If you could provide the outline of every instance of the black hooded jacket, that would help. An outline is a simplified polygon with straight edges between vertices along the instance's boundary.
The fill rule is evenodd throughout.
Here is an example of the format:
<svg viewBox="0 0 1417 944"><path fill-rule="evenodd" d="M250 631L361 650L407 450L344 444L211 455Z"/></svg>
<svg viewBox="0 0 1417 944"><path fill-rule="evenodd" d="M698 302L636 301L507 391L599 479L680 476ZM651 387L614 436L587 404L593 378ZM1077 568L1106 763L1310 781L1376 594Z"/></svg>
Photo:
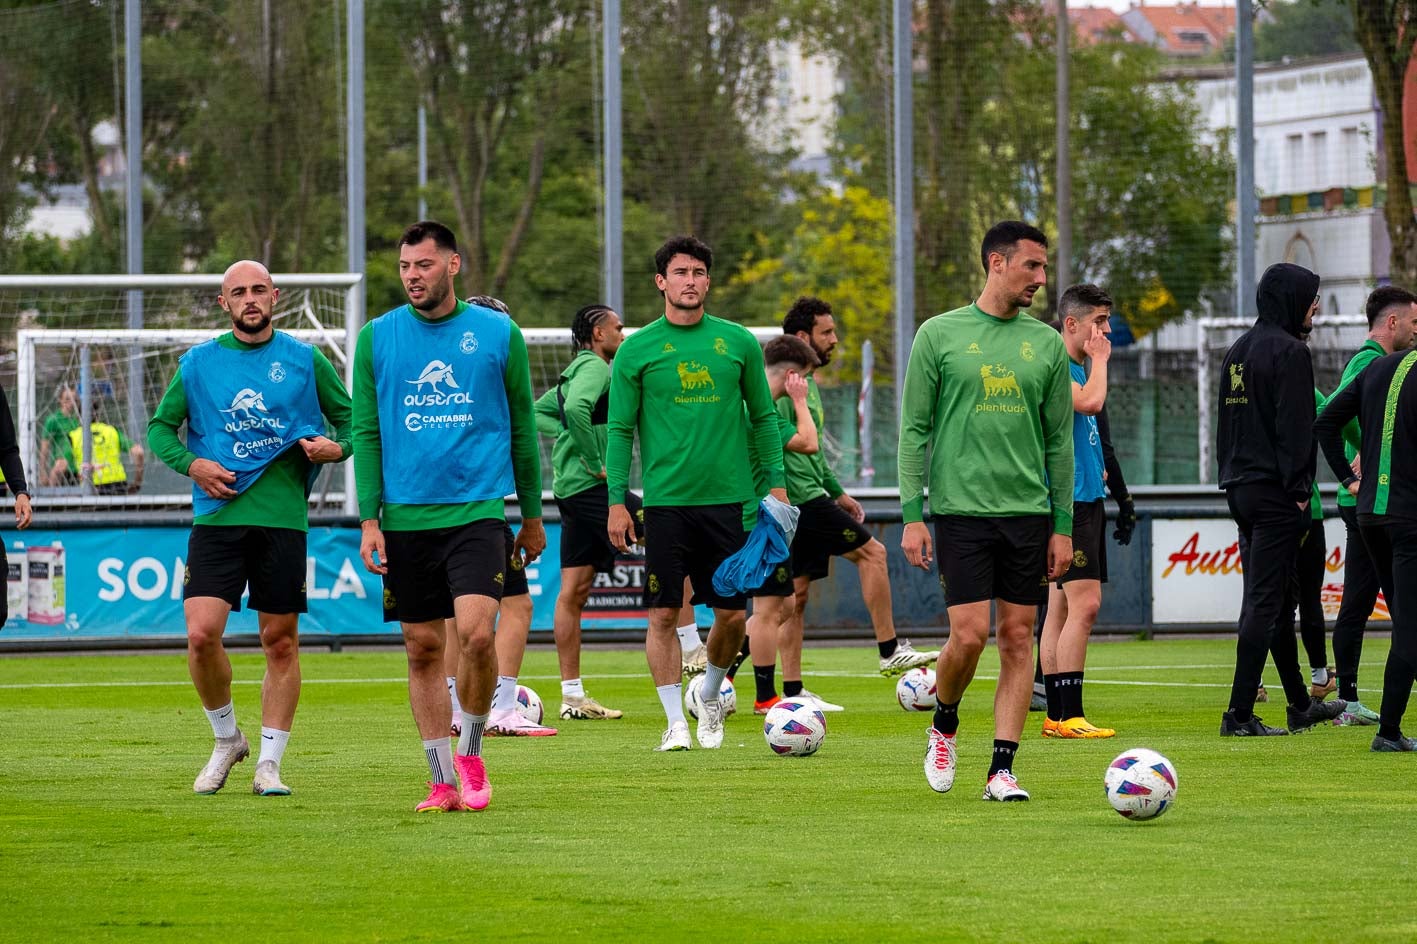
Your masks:
<svg viewBox="0 0 1417 944"><path fill-rule="evenodd" d="M1221 370L1218 397L1217 454L1221 489L1243 484L1269 483L1281 488L1295 503L1309 499L1315 472L1316 447L1312 429L1314 418L1314 380L1309 348L1301 337L1305 317L1318 293L1319 276L1300 266L1281 262L1267 268L1257 288L1258 317L1254 326L1243 334L1227 351Z"/></svg>

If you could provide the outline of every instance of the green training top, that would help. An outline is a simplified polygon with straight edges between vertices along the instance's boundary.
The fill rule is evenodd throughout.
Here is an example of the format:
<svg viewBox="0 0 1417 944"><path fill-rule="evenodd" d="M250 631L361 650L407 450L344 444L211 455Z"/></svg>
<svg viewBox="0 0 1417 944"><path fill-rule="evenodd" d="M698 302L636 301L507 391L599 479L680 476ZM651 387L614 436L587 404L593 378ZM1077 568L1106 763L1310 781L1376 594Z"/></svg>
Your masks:
<svg viewBox="0 0 1417 944"><path fill-rule="evenodd" d="M1345 367L1338 384L1331 396L1335 396L1346 387L1373 361L1385 355L1387 351L1376 341L1368 338ZM1361 440L1358 420L1354 418L1342 429L1345 442L1345 456L1351 463L1358 454ZM1337 504L1341 507L1356 507L1356 497L1348 493L1347 488L1339 487L1337 497Z"/></svg>
<svg viewBox="0 0 1417 944"><path fill-rule="evenodd" d="M611 378L610 365L592 351L582 349L561 373L559 385L548 390L534 404L538 432L555 439L552 452L553 472L553 494L557 499L569 497L605 482L596 474L604 471L606 448L606 416L595 416L597 403L608 393ZM558 388L564 398L565 426L561 420L562 409L558 404Z"/></svg>
<svg viewBox="0 0 1417 944"><path fill-rule="evenodd" d="M753 471L754 493L756 497L746 500L743 504L743 526L745 531L751 531L757 522L759 503L771 488L767 472L759 461L756 440L751 434L751 425L745 404L743 415L747 436L749 460ZM790 422L777 413L776 418L777 429L784 459L789 455L803 455L798 453L791 453L786 448L787 443L797 434L795 413Z"/></svg>
<svg viewBox="0 0 1417 944"><path fill-rule="evenodd" d="M825 459L825 448L812 455L784 451L784 464L789 502L795 506L820 497L836 498L844 492ZM824 413L819 389L813 377L808 375L807 405L814 421L820 443L824 444ZM778 397L775 405L779 416L795 430L795 409L789 396Z"/></svg>
<svg viewBox="0 0 1417 944"><path fill-rule="evenodd" d="M1322 520L1323 516L1320 493L1318 485L1317 476L1315 476L1310 503L1311 520ZM1315 400L1315 416L1321 413L1326 403L1326 399L1318 388L1314 388ZM1346 489L1339 488L1340 493L1345 492Z"/></svg>
<svg viewBox="0 0 1417 944"><path fill-rule="evenodd" d="M1071 535L1073 499L1073 409L1068 356L1060 335L1041 321L1022 313L1009 320L992 317L974 304L930 318L917 332L905 377L898 450L899 486L905 523L923 521L928 449L928 483L931 513L984 517L1047 514L1051 512L1055 534Z"/></svg>
<svg viewBox="0 0 1417 944"><path fill-rule="evenodd" d="M382 442L380 436L373 362L372 320L362 328L356 345L353 402L353 437L360 456L355 468L360 520L382 518L382 530L411 531L455 527L480 519L505 519L505 500L501 498L456 504L396 504L383 502ZM541 518L540 458L532 407L532 392L526 343L515 321L510 326L504 382L508 403L515 488L523 518ZM459 317L469 306L460 300L448 319ZM412 316L428 321L414 311Z"/></svg>
<svg viewBox="0 0 1417 944"><path fill-rule="evenodd" d="M221 526L255 526L308 530L307 480L310 464L300 447L292 447L275 459L245 491L215 511L194 517L194 524ZM189 412L180 366L150 420L147 432L149 445L160 460L175 471L185 476L196 457L178 436L178 430L186 421ZM343 381L325 355L317 347L313 352L313 365L320 408L330 426L328 437L339 445L346 460L354 453L351 432L351 400ZM255 350L269 343L251 344L240 341L229 332L217 338L220 346L233 350Z"/></svg>
<svg viewBox="0 0 1417 944"><path fill-rule="evenodd" d="M695 506L742 503L755 496L747 443L751 434L771 487L784 487L781 441L760 347L752 334L740 325L706 314L692 326L677 325L662 317L626 338L613 360L609 410L607 461L609 504L623 503L628 485L633 439L639 436L645 506ZM745 427L741 410L747 404L752 429Z"/></svg>

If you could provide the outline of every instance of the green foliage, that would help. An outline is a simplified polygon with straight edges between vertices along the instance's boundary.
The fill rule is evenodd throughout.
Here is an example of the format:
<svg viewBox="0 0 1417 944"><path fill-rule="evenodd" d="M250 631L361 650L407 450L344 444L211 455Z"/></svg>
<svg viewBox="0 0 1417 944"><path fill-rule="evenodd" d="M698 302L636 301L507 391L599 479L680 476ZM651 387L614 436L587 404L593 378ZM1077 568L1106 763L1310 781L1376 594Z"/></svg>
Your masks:
<svg viewBox="0 0 1417 944"><path fill-rule="evenodd" d="M1274 0L1264 5L1264 15L1257 20L1254 31L1254 54L1256 62L1274 62L1355 52L1360 48L1355 38L1352 11L1347 0ZM1234 62L1234 36L1226 40L1224 60Z"/></svg>

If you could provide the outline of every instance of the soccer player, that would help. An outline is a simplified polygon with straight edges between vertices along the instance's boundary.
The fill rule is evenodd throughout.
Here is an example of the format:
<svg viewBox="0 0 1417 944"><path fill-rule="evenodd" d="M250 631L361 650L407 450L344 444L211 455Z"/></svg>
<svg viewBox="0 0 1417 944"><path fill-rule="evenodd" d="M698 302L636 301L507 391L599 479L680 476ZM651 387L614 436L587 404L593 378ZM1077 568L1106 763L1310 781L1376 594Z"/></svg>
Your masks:
<svg viewBox="0 0 1417 944"><path fill-rule="evenodd" d="M266 667L261 693L261 745L252 790L263 797L290 794L279 773L299 698L298 619L306 609L308 501L311 465L343 461L353 453L350 437L351 402L342 380L323 352L271 327L271 314L280 294L264 264L250 260L234 263L224 274L218 304L229 315L233 331L194 347L184 355L148 426L149 445L166 465L193 480L193 525L189 540L183 590L190 674L216 739L212 755L193 783L194 793L213 794L223 787L233 766L249 755L249 743L238 727L231 691L232 668L221 641L230 611L240 610L242 593L249 586L249 606L256 611ZM188 426L185 445L177 433L184 422Z"/></svg>
<svg viewBox="0 0 1417 944"><path fill-rule="evenodd" d="M1295 575L1300 639L1308 660L1311 681L1309 689L1311 697L1322 700L1336 690L1336 679L1330 676L1326 653L1326 622L1322 601L1322 594L1326 569L1327 540L1320 493L1315 479L1307 509L1309 518L1296 558ZM1325 402L1322 392L1314 388L1315 416L1322 412Z"/></svg>
<svg viewBox="0 0 1417 944"><path fill-rule="evenodd" d="M832 556L841 556L858 568L863 598L869 612L877 642L880 674L889 677L935 661L939 651L916 651L908 641L896 638L885 546L863 527L864 512L859 503L843 490L821 451L812 454L788 453L783 456L790 500L801 510L792 559L796 605L782 632L783 695L792 699L812 699L823 711L839 711L843 709L802 688L801 658L805 610L809 599L811 582L828 576ZM831 305L821 299L803 295L796 300L783 320L783 333L807 341L825 366L838 342ZM820 438L824 424L824 413L814 371L808 379L808 404ZM779 397L776 408L785 419L791 419L796 408L789 398Z"/></svg>
<svg viewBox="0 0 1417 944"><path fill-rule="evenodd" d="M515 489L523 518L511 553L523 566L540 555L546 543L541 518L540 474L526 346L519 329L505 314L459 301L453 287L461 263L454 233L439 222L423 221L411 225L399 239L399 274L409 302L370 322L361 330L356 348L354 429L361 458L356 467L362 535L360 552L367 569L384 576L384 618L401 624L409 667L410 703L432 777L430 793L416 811L482 810L490 803L491 789L481 752L497 671L492 629L506 579L505 511L503 497ZM446 619L453 618L463 654L456 674L462 717L455 758L448 735L451 719L442 663Z"/></svg>
<svg viewBox="0 0 1417 944"><path fill-rule="evenodd" d="M25 530L30 526L32 519L31 503L20 453L13 417L4 391L0 388L0 472L5 483L15 497L14 508L17 530ZM8 595L0 606L0 627L9 619ZM0 566L6 565L7 559L3 542L0 542Z"/></svg>
<svg viewBox="0 0 1417 944"><path fill-rule="evenodd" d="M1344 590L1333 632L1333 648L1336 668L1338 697L1347 702L1347 708L1334 720L1336 724L1347 726L1376 725L1379 720L1378 714L1362 704L1358 692L1358 674L1364 632L1380 588L1377 574L1360 530L1355 497L1348 489L1339 488L1337 503L1346 530ZM1417 294L1397 286L1383 286L1370 293L1365 306L1369 327L1368 337L1346 366L1333 396L1338 395L1358 377L1368 365L1385 355L1411 348L1417 335ZM1351 421L1344 426L1345 456L1360 476L1362 467L1357 453L1361 442L1359 423Z"/></svg>
<svg viewBox="0 0 1417 944"><path fill-rule="evenodd" d="M1319 276L1300 266L1281 262L1266 269L1257 288L1257 321L1227 351L1220 376L1217 445L1220 484L1238 527L1244 582L1232 691L1220 725L1221 736L1271 736L1300 731L1337 716L1345 707L1343 700L1324 702L1313 698L1299 668L1293 618L1295 603L1295 565L1302 537L1309 527L1311 490L1316 466L1312 416L1314 382L1307 340L1318 305ZM1287 730L1265 725L1253 712L1266 654L1271 653L1288 701Z"/></svg>
<svg viewBox="0 0 1417 944"><path fill-rule="evenodd" d="M1331 398L1313 428L1327 459L1346 491L1357 498L1357 521L1392 616L1391 644L1385 668L1378 730L1369 748L1375 752L1417 752L1417 741L1403 735L1401 725L1417 672L1417 544L1417 384L1410 382L1411 369L1417 362L1417 351L1398 351L1373 360L1364 371ZM1356 418L1360 424L1362 481L1345 456L1343 428Z"/></svg>
<svg viewBox="0 0 1417 944"><path fill-rule="evenodd" d="M136 493L142 486L146 456L141 444L131 442L122 429L96 419L89 424L94 453L93 461L85 461L82 429L80 425L78 400L72 387L65 385L58 392L59 410L48 415L43 422L40 462L42 470L47 470L47 485L56 486L78 484L80 471L86 469L96 494L113 495ZM122 459L126 454L133 470L131 481Z"/></svg>
<svg viewBox="0 0 1417 944"><path fill-rule="evenodd" d="M561 517L560 567L561 581L553 623L561 677L561 719L620 719L622 711L605 707L585 692L580 670L582 611L588 600L596 573L612 571L616 553L607 533L608 507L605 461L611 363L623 340L621 316L608 306L593 303L578 310L571 327L575 356L552 387L535 404L537 424L542 434L553 437L553 492Z"/></svg>
<svg viewBox="0 0 1417 944"><path fill-rule="evenodd" d="M987 281L976 303L930 318L917 332L905 377L898 450L900 492L905 525L901 544L909 564L929 571L935 545L951 633L937 665L937 703L924 761L927 783L939 793L952 789L956 770L958 708L989 636L991 599L997 610L995 630L1001 667L994 700L995 736L984 796L985 800L1022 801L1030 797L1019 785L1012 770L1031 692L1032 632L1038 605L1046 598L1047 581L1062 578L1072 560L1073 414L1067 352L1056 330L1023 313L1046 282L1047 238L1039 229L1020 221L1003 221L988 230L980 250ZM923 519L926 478L936 534L933 542Z"/></svg>
<svg viewBox="0 0 1417 944"><path fill-rule="evenodd" d="M1108 294L1096 285L1083 283L1067 287L1058 303L1061 333L1070 364L1074 469L1073 487L1072 564L1059 583L1048 589L1048 609L1039 646L1048 711L1041 730L1045 738L1092 739L1113 737L1115 730L1092 725L1085 719L1082 690L1088 639L1101 604L1101 585L1107 581L1104 461L1096 418L1105 405L1111 344L1107 337L1112 301ZM1091 372L1085 365L1090 358Z"/></svg>
<svg viewBox="0 0 1417 944"><path fill-rule="evenodd" d="M742 503L756 497L747 444L751 435L773 496L786 503L778 426L758 341L743 326L705 314L704 303L710 286L711 248L690 235L668 239L655 253L656 285L665 298L665 315L627 338L614 359L610 392L607 454L608 532L612 544L624 552L634 538L634 523L626 504L632 445L638 434L643 473L648 611L647 660L668 722L658 750L685 750L691 747L681 699L682 653L675 623L681 609L685 577L690 578L695 601L709 604L716 613L709 635L697 735L700 747L717 749L722 744L724 711L718 696L720 684L744 637L746 596L719 597L711 580L719 564L746 543ZM750 424L742 419L746 403Z"/></svg>
<svg viewBox="0 0 1417 944"><path fill-rule="evenodd" d="M819 357L808 343L798 338L787 335L770 340L764 348L763 355L768 383L774 399L785 398L794 406L791 420L778 413L777 421L784 454L813 455L820 448L816 420L810 410L808 376L819 363ZM795 591L789 562L784 562L750 595L753 613L746 622L755 683L754 714L764 714L779 701L775 681L776 662L783 628L793 612ZM749 438L749 450L754 472L755 492L768 492L767 474L758 459L753 440ZM750 530L756 520L758 498L744 502L744 528ZM803 698L799 680L797 698Z"/></svg>

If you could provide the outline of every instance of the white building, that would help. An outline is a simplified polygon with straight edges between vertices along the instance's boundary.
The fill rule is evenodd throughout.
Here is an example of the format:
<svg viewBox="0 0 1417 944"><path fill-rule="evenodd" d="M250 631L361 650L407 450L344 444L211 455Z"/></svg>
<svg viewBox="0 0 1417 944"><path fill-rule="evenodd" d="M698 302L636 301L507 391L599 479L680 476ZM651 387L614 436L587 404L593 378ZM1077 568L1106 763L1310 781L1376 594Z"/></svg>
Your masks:
<svg viewBox="0 0 1417 944"><path fill-rule="evenodd" d="M809 171L824 176L830 171L828 150L834 138L837 108L836 97L841 89L841 81L833 62L825 55L808 53L800 42L793 41L779 45L771 55L775 73L775 95L755 129L761 140L773 147L791 146L797 153L792 169Z"/></svg>

